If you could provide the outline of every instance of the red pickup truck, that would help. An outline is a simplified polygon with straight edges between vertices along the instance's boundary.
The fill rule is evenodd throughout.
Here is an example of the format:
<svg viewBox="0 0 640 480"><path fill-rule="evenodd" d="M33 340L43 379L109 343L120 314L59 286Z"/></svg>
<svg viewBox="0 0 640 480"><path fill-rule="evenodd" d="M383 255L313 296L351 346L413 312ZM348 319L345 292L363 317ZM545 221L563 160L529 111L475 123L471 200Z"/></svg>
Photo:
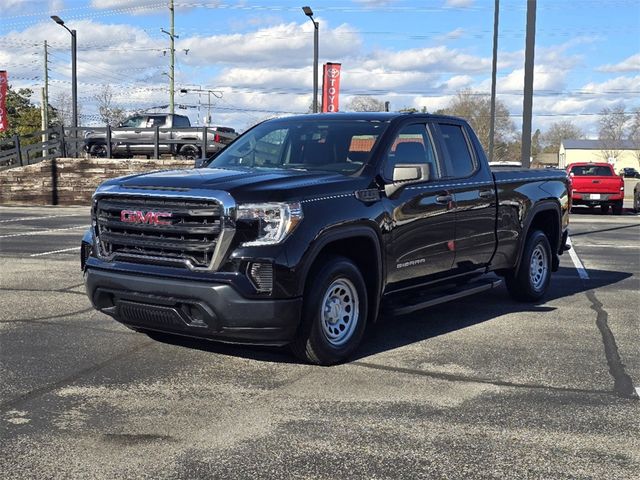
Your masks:
<svg viewBox="0 0 640 480"><path fill-rule="evenodd" d="M580 205L585 205L592 207L599 205L603 214L606 214L611 206L614 215L618 215L622 214L624 194L624 179L620 176L616 174L612 166L607 163L584 163L572 163L567 167L567 171L571 179L571 196L573 206Z"/></svg>

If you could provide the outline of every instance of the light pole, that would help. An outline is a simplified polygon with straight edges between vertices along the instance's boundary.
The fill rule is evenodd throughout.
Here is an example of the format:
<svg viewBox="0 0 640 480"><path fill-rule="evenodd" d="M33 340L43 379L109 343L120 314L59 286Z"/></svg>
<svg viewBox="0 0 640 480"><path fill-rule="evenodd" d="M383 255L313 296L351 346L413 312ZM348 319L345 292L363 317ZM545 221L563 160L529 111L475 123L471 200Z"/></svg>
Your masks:
<svg viewBox="0 0 640 480"><path fill-rule="evenodd" d="M59 17L54 15L50 18L66 29L71 35L72 65L72 126L74 129L74 136L77 136L78 119L77 112L77 59L76 36L76 30L71 30L65 25L63 20Z"/></svg>
<svg viewBox="0 0 640 480"><path fill-rule="evenodd" d="M301 8L307 17L308 16L314 25L314 53L313 76L313 112L317 114L318 108L318 45L319 27L319 23L313 19L313 13L312 9L308 5Z"/></svg>

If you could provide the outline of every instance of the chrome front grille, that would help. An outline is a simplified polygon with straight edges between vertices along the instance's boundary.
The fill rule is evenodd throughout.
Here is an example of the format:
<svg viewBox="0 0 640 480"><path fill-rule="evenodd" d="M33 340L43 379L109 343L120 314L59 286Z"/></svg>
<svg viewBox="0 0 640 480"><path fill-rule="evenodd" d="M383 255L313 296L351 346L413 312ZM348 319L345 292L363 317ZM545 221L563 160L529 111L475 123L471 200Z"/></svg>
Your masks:
<svg viewBox="0 0 640 480"><path fill-rule="evenodd" d="M193 269L210 269L216 267L219 262L214 262L216 256L222 253L219 248L223 231L228 237L229 231L226 227L223 206L216 200L145 197L118 195L99 197L95 205L95 227L100 256L107 259L119 259L127 262L178 265ZM154 221L154 215L160 213L160 221Z"/></svg>

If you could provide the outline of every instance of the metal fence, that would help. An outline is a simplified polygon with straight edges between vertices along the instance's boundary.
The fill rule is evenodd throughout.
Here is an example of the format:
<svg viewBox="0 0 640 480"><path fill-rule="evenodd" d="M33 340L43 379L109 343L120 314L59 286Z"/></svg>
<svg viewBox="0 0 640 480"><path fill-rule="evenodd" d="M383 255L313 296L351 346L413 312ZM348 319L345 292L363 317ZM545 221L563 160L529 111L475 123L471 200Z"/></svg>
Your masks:
<svg viewBox="0 0 640 480"><path fill-rule="evenodd" d="M0 140L0 170L17 166L29 165L53 158L87 156L111 158L132 158L137 155L149 158L159 158L163 155L177 156L188 159L205 158L219 151L238 136L233 132L219 131L218 127L148 128L115 128L108 127L87 127L69 128L57 127L20 136L16 135L8 139Z"/></svg>
<svg viewBox="0 0 640 480"><path fill-rule="evenodd" d="M21 166L33 164L44 160L66 156L65 145L65 134L62 127L57 127L20 136L16 135L8 139L0 140L0 170L17 166Z"/></svg>

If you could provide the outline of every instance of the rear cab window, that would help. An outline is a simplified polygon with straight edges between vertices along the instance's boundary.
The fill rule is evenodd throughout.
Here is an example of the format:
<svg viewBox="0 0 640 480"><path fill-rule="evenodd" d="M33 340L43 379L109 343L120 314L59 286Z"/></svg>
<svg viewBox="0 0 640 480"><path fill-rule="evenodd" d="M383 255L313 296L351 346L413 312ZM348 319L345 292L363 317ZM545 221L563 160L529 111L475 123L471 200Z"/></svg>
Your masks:
<svg viewBox="0 0 640 480"><path fill-rule="evenodd" d="M445 149L447 177L456 178L464 178L469 177L477 171L478 167L475 157L472 152L471 146L463 127L461 125L444 123L439 123L438 125L443 143L443 148Z"/></svg>
<svg viewBox="0 0 640 480"><path fill-rule="evenodd" d="M614 176L612 169L610 167L602 165L584 165L582 166L575 166L571 168L570 173L576 176Z"/></svg>

